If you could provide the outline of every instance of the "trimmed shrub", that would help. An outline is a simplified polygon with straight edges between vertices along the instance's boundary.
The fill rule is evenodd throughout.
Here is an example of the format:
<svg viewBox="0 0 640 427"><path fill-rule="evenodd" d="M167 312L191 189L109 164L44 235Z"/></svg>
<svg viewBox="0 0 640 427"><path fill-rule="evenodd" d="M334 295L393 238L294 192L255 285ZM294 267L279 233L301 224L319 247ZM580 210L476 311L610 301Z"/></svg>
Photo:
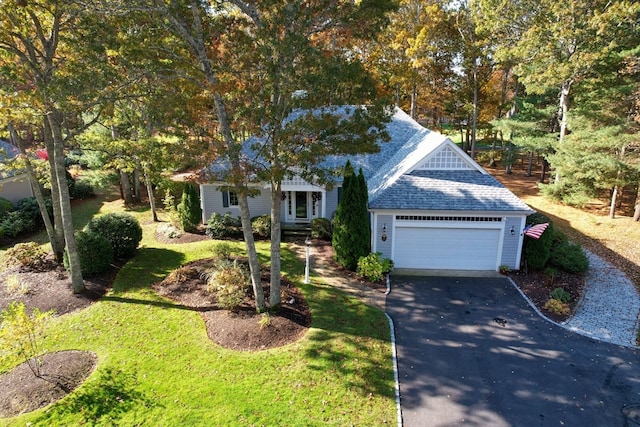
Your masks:
<svg viewBox="0 0 640 427"><path fill-rule="evenodd" d="M35 222L31 215L22 211L17 210L15 211L6 213L0 223L0 227L2 230L4 236L14 238L20 235L27 234L36 231L37 227Z"/></svg>
<svg viewBox="0 0 640 427"><path fill-rule="evenodd" d="M361 257L358 261L357 268L357 274L368 279L369 280L375 282L380 281L384 279L384 274L389 272L393 266L393 263L390 259L382 258L380 251L375 253L371 253L365 257Z"/></svg>
<svg viewBox="0 0 640 427"><path fill-rule="evenodd" d="M93 218L87 225L85 231L103 236L110 242L113 249L113 256L116 258L129 258L133 256L142 238L142 229L138 222L132 215L125 213L111 213Z"/></svg>
<svg viewBox="0 0 640 427"><path fill-rule="evenodd" d="M226 259L230 258L238 252L237 248L228 243L224 242L219 243L215 244L212 250L213 255L218 258Z"/></svg>
<svg viewBox="0 0 640 427"><path fill-rule="evenodd" d="M332 225L330 220L326 218L314 218L311 222L311 238L318 239L326 241L332 241Z"/></svg>
<svg viewBox="0 0 640 427"><path fill-rule="evenodd" d="M17 202L16 207L16 211L19 211L23 213L25 220L29 220L33 222L34 226L34 231L43 227L44 223L37 201L35 197L28 198L24 198ZM53 205L50 198L45 198L45 204L49 217L53 220Z"/></svg>
<svg viewBox="0 0 640 427"><path fill-rule="evenodd" d="M224 262L219 265L209 274L209 278L207 282L207 287L209 291L215 294L217 304L221 309L228 310L234 310L238 308L246 296L249 288L249 283L247 275L243 268L235 262Z"/></svg>
<svg viewBox="0 0 640 427"><path fill-rule="evenodd" d="M0 216L4 217L6 213L14 211L16 208L12 202L5 198L0 197Z"/></svg>
<svg viewBox="0 0 640 427"><path fill-rule="evenodd" d="M568 304L559 300L554 298L551 298L545 303L544 308L556 314L565 316L570 314L570 308Z"/></svg>
<svg viewBox="0 0 640 427"><path fill-rule="evenodd" d="M85 277L90 277L107 270L110 266L113 259L113 249L109 240L100 234L89 232L80 231L75 233L75 237L82 275ZM64 264L66 269L69 270L69 262L66 250L64 256Z"/></svg>
<svg viewBox="0 0 640 427"><path fill-rule="evenodd" d="M89 183L82 181L76 181L72 193L70 187L70 197L73 199L85 199L90 198L95 196L95 192L93 188Z"/></svg>
<svg viewBox="0 0 640 427"><path fill-rule="evenodd" d="M44 265L47 253L35 242L28 242L26 243L19 243L8 249L5 253L3 260L3 267L8 268L16 266L33 269L38 269Z"/></svg>
<svg viewBox="0 0 640 427"><path fill-rule="evenodd" d="M552 243L553 243L555 234L552 221L545 215L539 213L535 213L527 217L526 223L532 225L544 223L549 223L548 227L538 240L527 236L525 236L524 252L524 257L529 268L536 270L541 270L545 267L550 256Z"/></svg>
<svg viewBox="0 0 640 427"><path fill-rule="evenodd" d="M270 215L262 215L255 217L251 218L252 233L259 239L269 239L271 235L271 220Z"/></svg>
<svg viewBox="0 0 640 427"><path fill-rule="evenodd" d="M181 202L178 204L177 209L178 220L182 229L186 232L192 232L196 230L201 221L202 211L200 204L200 200L197 190L191 185L186 185L183 191Z"/></svg>
<svg viewBox="0 0 640 427"><path fill-rule="evenodd" d="M227 213L223 215L214 212L210 218L205 229L205 233L211 238L214 239L237 238L242 236L242 227L240 218L231 216L231 214Z"/></svg>
<svg viewBox="0 0 640 427"><path fill-rule="evenodd" d="M549 264L561 270L574 274L578 274L585 273L589 267L589 261L584 251L580 245L568 241L564 241L559 244L552 247L549 259Z"/></svg>

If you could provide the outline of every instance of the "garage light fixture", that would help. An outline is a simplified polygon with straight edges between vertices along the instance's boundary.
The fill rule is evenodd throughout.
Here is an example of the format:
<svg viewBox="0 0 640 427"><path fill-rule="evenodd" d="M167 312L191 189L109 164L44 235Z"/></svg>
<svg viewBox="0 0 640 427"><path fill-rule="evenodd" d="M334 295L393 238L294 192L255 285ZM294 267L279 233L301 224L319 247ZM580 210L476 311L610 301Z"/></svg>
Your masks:
<svg viewBox="0 0 640 427"><path fill-rule="evenodd" d="M382 241L386 241L387 240L386 229L386 222L383 226L382 230L382 234L381 237Z"/></svg>
<svg viewBox="0 0 640 427"><path fill-rule="evenodd" d="M512 236L515 235L515 228L512 226L510 230L510 233Z"/></svg>

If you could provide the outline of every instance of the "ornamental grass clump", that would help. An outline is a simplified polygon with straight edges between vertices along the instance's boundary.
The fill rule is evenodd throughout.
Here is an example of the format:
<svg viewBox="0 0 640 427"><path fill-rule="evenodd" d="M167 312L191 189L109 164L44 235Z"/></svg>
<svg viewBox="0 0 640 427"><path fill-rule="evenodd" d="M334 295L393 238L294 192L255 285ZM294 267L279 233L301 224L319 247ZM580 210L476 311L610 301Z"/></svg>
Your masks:
<svg viewBox="0 0 640 427"><path fill-rule="evenodd" d="M545 304L544 308L556 314L566 316L570 314L570 308L568 303L571 299L571 295L561 287L555 287L550 293L550 297Z"/></svg>
<svg viewBox="0 0 640 427"><path fill-rule="evenodd" d="M207 288L210 292L214 293L218 307L224 310L236 310L243 302L249 288L249 283L248 276L244 268L236 262L222 261L208 273Z"/></svg>

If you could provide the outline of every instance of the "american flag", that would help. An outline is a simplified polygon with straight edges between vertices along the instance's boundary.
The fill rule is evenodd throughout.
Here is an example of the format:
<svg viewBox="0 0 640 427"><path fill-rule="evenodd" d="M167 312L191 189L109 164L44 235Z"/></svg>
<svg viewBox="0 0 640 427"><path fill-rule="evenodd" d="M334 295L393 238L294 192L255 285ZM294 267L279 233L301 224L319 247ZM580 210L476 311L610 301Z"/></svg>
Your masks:
<svg viewBox="0 0 640 427"><path fill-rule="evenodd" d="M539 239L540 237L547 228L549 225L549 223L540 223L542 224L529 225L525 227L524 232L525 235L531 237L535 239Z"/></svg>

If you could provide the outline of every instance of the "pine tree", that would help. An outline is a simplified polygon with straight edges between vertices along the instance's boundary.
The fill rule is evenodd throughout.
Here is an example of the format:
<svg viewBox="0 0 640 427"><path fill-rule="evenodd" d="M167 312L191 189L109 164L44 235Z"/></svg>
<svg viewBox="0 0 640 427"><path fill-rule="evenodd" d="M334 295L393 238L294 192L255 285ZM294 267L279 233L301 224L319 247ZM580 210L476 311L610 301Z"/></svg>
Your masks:
<svg viewBox="0 0 640 427"><path fill-rule="evenodd" d="M352 270L356 269L359 258L368 254L370 250L369 223L367 209L367 186L361 169L356 177L352 164L348 161L345 167L341 198L339 202L334 223L334 229L332 241L336 261L346 268Z"/></svg>

